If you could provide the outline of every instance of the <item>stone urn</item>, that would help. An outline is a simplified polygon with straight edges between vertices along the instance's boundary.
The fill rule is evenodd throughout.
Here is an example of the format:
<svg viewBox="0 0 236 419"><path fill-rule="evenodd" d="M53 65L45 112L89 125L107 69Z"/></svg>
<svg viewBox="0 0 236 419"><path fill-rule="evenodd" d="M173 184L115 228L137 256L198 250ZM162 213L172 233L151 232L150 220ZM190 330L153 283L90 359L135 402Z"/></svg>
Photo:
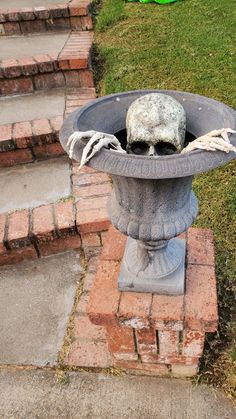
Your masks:
<svg viewBox="0 0 236 419"><path fill-rule="evenodd" d="M174 295L183 294L185 289L185 241L177 237L191 226L197 215L199 205L192 189L192 180L194 175L216 168L225 164L236 156L234 152L226 153L218 151L211 152L199 150L184 154L178 154L155 156L142 156L131 154L122 154L111 149L103 148L89 161L88 165L98 170L103 171L112 176L113 190L108 206L109 214L112 224L121 232L128 236L125 252L121 266L118 284L119 290L126 291L145 292ZM120 140L122 147L126 149L126 115L129 107L134 100L148 93L163 93L171 96L181 103L185 110L187 121L187 129L186 140L188 142L214 129L229 128L236 129L236 112L224 104L202 96L176 91L140 90L106 96L95 100L72 114L64 121L60 134L60 140L64 149L68 152L67 141L70 135L75 131L84 131L93 130L113 134ZM86 142L81 140L76 143L74 150L74 158L79 162ZM232 144L236 146L236 135L232 135L230 139Z"/></svg>

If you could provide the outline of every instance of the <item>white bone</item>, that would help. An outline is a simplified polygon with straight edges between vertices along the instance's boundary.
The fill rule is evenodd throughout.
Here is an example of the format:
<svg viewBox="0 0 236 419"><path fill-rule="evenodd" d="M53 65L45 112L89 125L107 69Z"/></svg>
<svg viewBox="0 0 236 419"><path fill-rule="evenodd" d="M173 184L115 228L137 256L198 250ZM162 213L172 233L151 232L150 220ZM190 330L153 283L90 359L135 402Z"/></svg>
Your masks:
<svg viewBox="0 0 236 419"><path fill-rule="evenodd" d="M232 151L236 152L236 147L231 144L229 138L228 134L232 134L236 132L230 128L223 128L218 130L214 130L200 137L188 144L188 146L184 148L181 152L182 154L192 151L196 149L201 149L209 151L218 151L216 150L222 151L228 153Z"/></svg>
<svg viewBox="0 0 236 419"><path fill-rule="evenodd" d="M118 140L114 135L95 131L91 130L93 131L88 131L84 132L76 131L70 136L67 142L67 146L69 146L69 157L73 159L73 154L75 145L77 141L83 139L90 138L83 150L80 164L79 169L83 167L102 147L106 147L106 149L109 145L117 151L124 153L127 153L122 148Z"/></svg>

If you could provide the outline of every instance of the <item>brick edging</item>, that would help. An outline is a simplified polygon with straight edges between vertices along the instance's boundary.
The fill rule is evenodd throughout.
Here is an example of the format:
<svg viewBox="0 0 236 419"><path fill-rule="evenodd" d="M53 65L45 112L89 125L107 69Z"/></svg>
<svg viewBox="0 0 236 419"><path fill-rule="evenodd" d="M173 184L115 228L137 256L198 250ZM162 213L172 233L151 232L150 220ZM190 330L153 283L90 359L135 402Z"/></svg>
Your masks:
<svg viewBox="0 0 236 419"><path fill-rule="evenodd" d="M25 57L20 59L2 60L0 63L0 96L23 93L31 93L37 90L47 89L66 86L71 87L94 87L90 59L93 36L93 32L71 32L65 44L60 52L54 54L40 55L32 57Z"/></svg>
<svg viewBox="0 0 236 419"><path fill-rule="evenodd" d="M59 142L59 133L63 120L63 115L59 115L51 119L44 119L21 122L3 125L0 126L0 167L9 167L18 164L22 164L53 157L57 157L64 154L64 151ZM95 98L95 89L91 88L85 88L83 89L68 89L65 93L66 97L65 102L65 110L64 114L67 115L85 104L89 101Z"/></svg>
<svg viewBox="0 0 236 419"><path fill-rule="evenodd" d="M54 203L40 206L33 209L25 209L9 213L0 214L0 265L15 263L21 260L49 255L71 249L89 246L92 243L98 239L100 244L102 239L101 233L107 230L110 225L106 209L106 203L111 190L111 186L107 175L85 167L78 173L78 164L74 162L72 172L72 190L73 196ZM77 189L80 184L79 190Z"/></svg>
<svg viewBox="0 0 236 419"><path fill-rule="evenodd" d="M12 8L14 9L0 9L0 15L1 35L17 35L38 32L61 30L66 30L70 29L75 30L88 30L92 29L92 20L89 11L91 0L74 0L60 3L60 0L57 5L50 5L38 7Z"/></svg>

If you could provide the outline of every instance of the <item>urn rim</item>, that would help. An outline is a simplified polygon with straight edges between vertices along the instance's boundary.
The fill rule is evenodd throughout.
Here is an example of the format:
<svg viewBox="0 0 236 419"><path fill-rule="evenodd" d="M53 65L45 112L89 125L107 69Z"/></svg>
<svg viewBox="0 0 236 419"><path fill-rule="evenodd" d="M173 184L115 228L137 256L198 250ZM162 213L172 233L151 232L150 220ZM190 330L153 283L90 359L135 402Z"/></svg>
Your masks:
<svg viewBox="0 0 236 419"><path fill-rule="evenodd" d="M67 140L72 133L77 130L83 131L94 130L105 132L113 134L125 128L125 119L128 107L134 100L143 95L150 93L161 93L169 95L173 97L181 103L185 109L187 116L187 130L193 135L197 137L202 135L214 129L225 128L231 128L235 130L236 126L236 111L223 103L207 97L191 93L171 90L134 90L105 96L94 100L72 113L65 120L60 131L60 141L65 151L68 153ZM112 150L103 148L86 164L100 171L107 172L114 175L150 179L164 179L190 176L220 167L236 157L236 152L225 153L220 151L209 151L197 150L189 153L155 157L145 156L140 156L129 154L122 154ZM73 158L79 162L85 142L78 141L75 146ZM236 146L236 134L231 134L230 139L231 143Z"/></svg>

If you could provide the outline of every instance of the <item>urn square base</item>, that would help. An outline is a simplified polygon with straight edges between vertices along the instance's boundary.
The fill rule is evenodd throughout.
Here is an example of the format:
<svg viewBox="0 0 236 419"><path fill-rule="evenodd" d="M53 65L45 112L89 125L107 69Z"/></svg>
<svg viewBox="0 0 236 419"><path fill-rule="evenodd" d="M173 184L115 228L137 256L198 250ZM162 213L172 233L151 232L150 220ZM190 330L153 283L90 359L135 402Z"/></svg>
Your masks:
<svg viewBox="0 0 236 419"><path fill-rule="evenodd" d="M147 267L146 261L140 262L140 258L137 251L138 245L138 241L128 237L123 259L121 264L121 268L118 281L118 287L120 291L150 293L166 295L179 295L184 294L185 286L185 266L186 240L177 238L170 240L166 248L160 250L152 253L151 261ZM174 266L173 259L176 258L176 267ZM142 256L146 249L142 249ZM166 249L171 248L169 252ZM140 263L140 267L136 266ZM132 272L137 268L136 272ZM149 262L148 255L147 258Z"/></svg>

